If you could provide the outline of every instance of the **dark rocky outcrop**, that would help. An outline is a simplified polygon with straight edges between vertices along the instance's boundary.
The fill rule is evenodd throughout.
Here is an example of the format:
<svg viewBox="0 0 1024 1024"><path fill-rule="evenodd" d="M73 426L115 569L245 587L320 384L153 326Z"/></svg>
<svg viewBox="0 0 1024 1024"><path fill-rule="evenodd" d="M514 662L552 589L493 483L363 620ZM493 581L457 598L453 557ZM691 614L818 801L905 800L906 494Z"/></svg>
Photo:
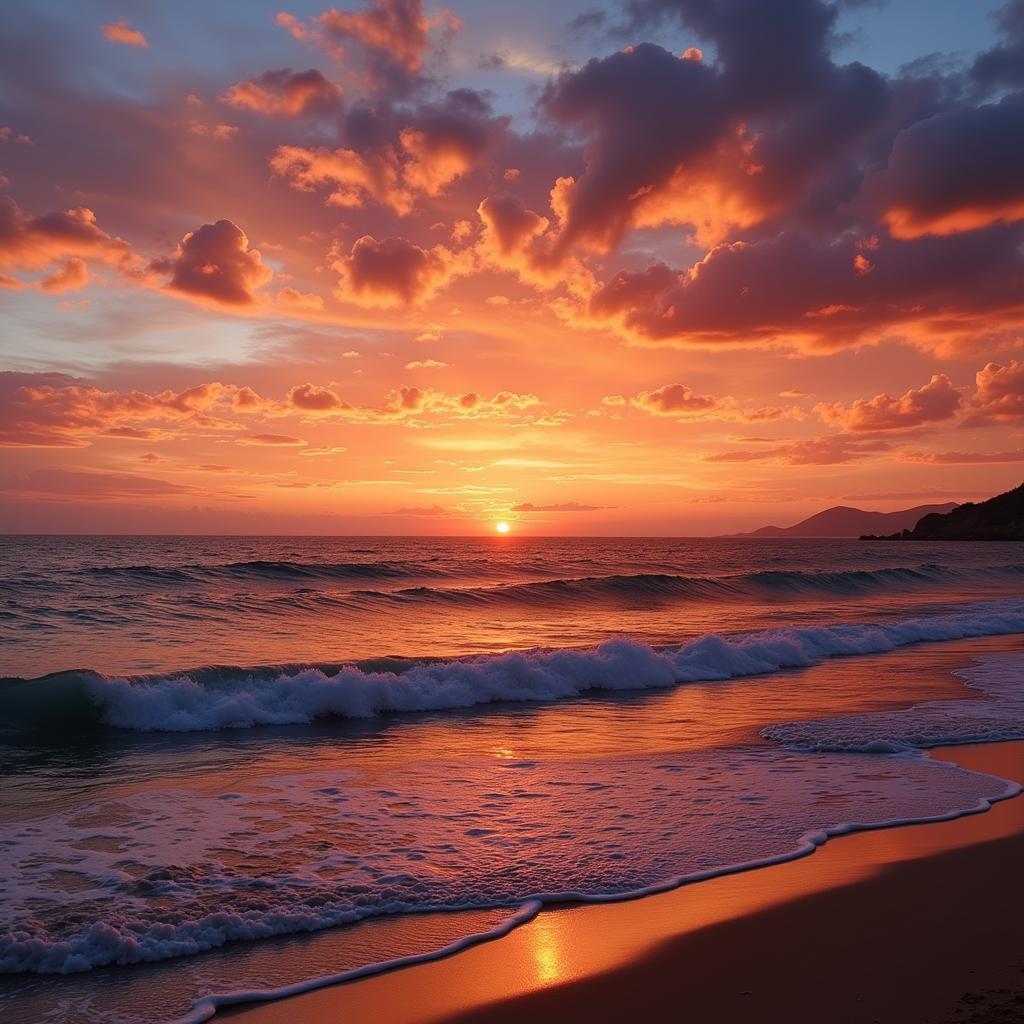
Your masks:
<svg viewBox="0 0 1024 1024"><path fill-rule="evenodd" d="M979 503L966 503L945 514L931 514L923 516L912 529L884 536L862 535L861 540L962 541L968 540L985 541L1024 541L1024 483L1013 490Z"/></svg>

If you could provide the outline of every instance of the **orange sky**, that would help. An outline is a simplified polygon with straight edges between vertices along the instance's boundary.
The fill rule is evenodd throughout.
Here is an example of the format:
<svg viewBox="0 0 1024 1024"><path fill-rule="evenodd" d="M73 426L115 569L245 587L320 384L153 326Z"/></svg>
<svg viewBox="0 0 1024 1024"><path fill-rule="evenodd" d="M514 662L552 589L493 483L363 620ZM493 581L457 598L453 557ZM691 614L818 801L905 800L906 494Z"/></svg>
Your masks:
<svg viewBox="0 0 1024 1024"><path fill-rule="evenodd" d="M1024 2L981 5L958 26L939 3L933 54L911 32L917 0L893 0L884 10L815 0L641 0L609 7L528 5L520 26L497 4L424 7L416 0L379 0L349 9L251 4L111 19L109 4L50 2L0 16L0 529L22 531L477 534L506 519L518 534L705 534L794 521L831 503L882 509L987 496L1021 481L1024 450Z"/></svg>

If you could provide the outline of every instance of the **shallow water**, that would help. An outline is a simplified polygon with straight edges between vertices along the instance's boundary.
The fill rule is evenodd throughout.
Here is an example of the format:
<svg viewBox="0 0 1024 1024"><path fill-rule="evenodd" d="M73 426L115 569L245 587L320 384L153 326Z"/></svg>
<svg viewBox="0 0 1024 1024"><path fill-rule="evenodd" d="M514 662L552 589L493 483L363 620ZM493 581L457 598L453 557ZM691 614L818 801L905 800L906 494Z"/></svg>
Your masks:
<svg viewBox="0 0 1024 1024"><path fill-rule="evenodd" d="M923 745L1024 735L1018 633L1024 633L1024 555L1018 545L881 545L844 542L306 540L62 539L51 547L20 537L1 587L8 607L0 672L25 678L51 669L60 675L0 684L4 789L0 835L9 864L0 897L11 932L0 941L0 1008L20 1019L106 1021L171 1020L207 992L282 985L434 949L497 924L534 896L602 898L668 884L681 877L792 854L825 830L962 813L1008 792L1001 781L929 763L914 752ZM104 593L135 595L108 619L96 614ZM948 673L984 655L967 688ZM179 625L175 610L196 616L194 628Z"/></svg>

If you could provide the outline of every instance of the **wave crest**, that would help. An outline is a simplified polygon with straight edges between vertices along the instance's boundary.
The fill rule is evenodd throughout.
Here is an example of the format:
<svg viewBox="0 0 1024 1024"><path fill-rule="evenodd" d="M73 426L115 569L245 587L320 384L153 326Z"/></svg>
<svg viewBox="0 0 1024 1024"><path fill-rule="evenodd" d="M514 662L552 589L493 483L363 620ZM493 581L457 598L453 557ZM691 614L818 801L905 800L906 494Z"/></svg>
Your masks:
<svg viewBox="0 0 1024 1024"><path fill-rule="evenodd" d="M371 718L382 714L466 708L496 702L545 702L577 698L589 691L634 691L760 675L817 664L832 657L881 653L914 643L1024 632L1024 600L993 601L963 612L891 622L771 629L734 637L709 634L681 646L659 649L627 639L614 639L590 650L535 650L382 669L353 666L280 670L209 670L199 673L144 678L108 677L93 673L65 673L30 682L11 682L0 688L0 718L40 725L52 714L81 718L86 705L99 723L128 730L182 732L308 723L322 717Z"/></svg>

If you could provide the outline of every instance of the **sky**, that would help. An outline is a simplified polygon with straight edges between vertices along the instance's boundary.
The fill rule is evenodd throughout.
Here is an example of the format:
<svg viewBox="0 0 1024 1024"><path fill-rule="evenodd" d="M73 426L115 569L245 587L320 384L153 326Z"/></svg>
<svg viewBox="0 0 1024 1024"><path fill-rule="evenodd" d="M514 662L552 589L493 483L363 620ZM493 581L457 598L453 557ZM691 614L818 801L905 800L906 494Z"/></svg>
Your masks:
<svg viewBox="0 0 1024 1024"><path fill-rule="evenodd" d="M1024 471L1024 0L623 0L619 3L378 0L333 8L311 3L38 1L0 7L0 532L484 534L505 520L515 535L704 535L793 522L832 504L891 510L925 503L981 499L1019 484Z"/></svg>

